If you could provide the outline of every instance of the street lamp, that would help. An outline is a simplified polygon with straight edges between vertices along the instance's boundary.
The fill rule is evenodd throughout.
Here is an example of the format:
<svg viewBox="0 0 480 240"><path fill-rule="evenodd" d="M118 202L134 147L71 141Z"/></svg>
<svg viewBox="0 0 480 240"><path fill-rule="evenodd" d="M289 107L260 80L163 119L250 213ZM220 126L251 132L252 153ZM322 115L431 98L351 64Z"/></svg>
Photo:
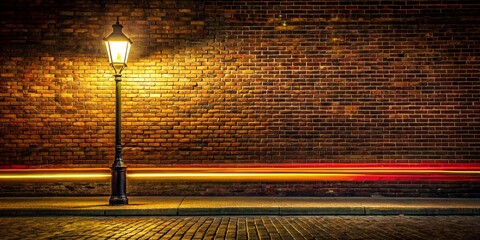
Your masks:
<svg viewBox="0 0 480 240"><path fill-rule="evenodd" d="M126 195L126 174L127 168L122 159L121 132L121 78L123 69L127 66L126 64L131 45L133 43L122 31L123 26L119 23L118 18L116 24L112 25L113 31L109 36L103 39L105 42L110 64L116 73L114 74L116 85L116 108L115 112L116 116L115 123L115 159L111 167L111 196L109 200L109 205L124 205L128 204L128 199Z"/></svg>

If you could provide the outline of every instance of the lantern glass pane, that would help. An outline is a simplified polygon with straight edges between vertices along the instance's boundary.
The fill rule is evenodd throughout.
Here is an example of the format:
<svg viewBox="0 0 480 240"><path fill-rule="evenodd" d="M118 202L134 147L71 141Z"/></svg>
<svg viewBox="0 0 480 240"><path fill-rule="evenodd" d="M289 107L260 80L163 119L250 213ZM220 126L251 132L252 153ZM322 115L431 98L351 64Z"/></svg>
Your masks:
<svg viewBox="0 0 480 240"><path fill-rule="evenodd" d="M127 62L129 49L130 48L130 44L131 43L127 42L110 41L106 43L107 50L109 54L109 59L110 63L117 64L124 64Z"/></svg>

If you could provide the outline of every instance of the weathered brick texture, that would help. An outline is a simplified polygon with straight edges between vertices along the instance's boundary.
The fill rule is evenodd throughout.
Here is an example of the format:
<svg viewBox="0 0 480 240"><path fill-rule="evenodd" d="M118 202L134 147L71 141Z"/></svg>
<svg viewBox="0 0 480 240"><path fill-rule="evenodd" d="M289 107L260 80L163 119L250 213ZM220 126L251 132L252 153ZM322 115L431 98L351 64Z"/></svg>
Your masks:
<svg viewBox="0 0 480 240"><path fill-rule="evenodd" d="M189 196L193 195L202 196L302 196L337 197L412 197L475 198L480 197L480 182L437 182L425 183L385 181L356 183L352 182L326 182L322 181L314 182L217 182L138 180L128 180L128 195L132 196L153 195L176 196ZM110 183L107 181L89 180L77 181L48 181L42 182L22 181L10 182L0 181L0 197L11 196L105 196L110 194Z"/></svg>
<svg viewBox="0 0 480 240"><path fill-rule="evenodd" d="M46 0L32 1L5 0L0 3L0 167L106 167L113 161L115 96L113 78L102 40L110 31L118 15L125 32L134 42L128 67L123 74L123 130L124 158L128 166L163 166L171 164L353 162L480 162L480 4L474 1L438 0L370 1L306 1L199 1L192 0L174 1L95 1L91 0L63 1Z"/></svg>

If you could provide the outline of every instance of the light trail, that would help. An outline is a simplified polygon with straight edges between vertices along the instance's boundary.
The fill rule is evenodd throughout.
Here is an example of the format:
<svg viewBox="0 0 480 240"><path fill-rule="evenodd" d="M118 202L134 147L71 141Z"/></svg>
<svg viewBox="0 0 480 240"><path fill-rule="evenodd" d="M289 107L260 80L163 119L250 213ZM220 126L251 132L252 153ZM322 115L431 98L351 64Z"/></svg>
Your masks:
<svg viewBox="0 0 480 240"><path fill-rule="evenodd" d="M235 165L231 164L205 165L175 165L170 167L154 168L129 168L127 174L128 180L183 181L248 182L260 181L267 182L344 181L411 181L430 182L439 181L446 182L469 181L480 181L480 164L438 164L434 163L414 164L384 164L366 163L364 164L263 164ZM0 169L0 181L107 181L110 177L110 170L106 168L62 168L60 169Z"/></svg>

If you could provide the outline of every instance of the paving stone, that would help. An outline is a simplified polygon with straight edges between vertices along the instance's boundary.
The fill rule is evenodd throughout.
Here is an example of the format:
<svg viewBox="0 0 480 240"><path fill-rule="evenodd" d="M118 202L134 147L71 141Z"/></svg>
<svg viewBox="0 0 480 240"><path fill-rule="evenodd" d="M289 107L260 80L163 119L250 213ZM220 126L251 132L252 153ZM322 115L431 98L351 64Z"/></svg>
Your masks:
<svg viewBox="0 0 480 240"><path fill-rule="evenodd" d="M146 239L449 239L477 239L480 234L480 216L201 216L183 217L177 216L165 217L72 217L0 217L0 239Z"/></svg>

